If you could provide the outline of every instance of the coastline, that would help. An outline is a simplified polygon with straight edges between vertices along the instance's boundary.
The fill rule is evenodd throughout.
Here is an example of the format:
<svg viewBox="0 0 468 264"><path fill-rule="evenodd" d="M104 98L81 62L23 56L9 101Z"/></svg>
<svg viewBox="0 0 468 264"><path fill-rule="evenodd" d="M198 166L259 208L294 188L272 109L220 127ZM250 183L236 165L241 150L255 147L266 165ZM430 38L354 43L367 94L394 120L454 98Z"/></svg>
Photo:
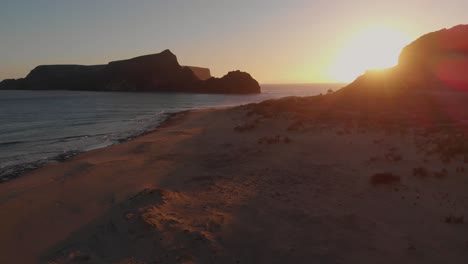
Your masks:
<svg viewBox="0 0 468 264"><path fill-rule="evenodd" d="M91 149L105 147L119 143L135 137L146 132L150 132L157 128L151 124L155 124L160 123L159 119L144 121L151 126L140 127L139 123L131 126L126 126L130 129L119 131L119 133L128 133L122 136L110 136L107 141L99 139L98 141L89 143L85 141L82 147L77 140L70 146L64 146L62 151L59 144L55 144L55 146L50 150L46 147L42 150L35 145L36 150L31 146L25 146L21 145L19 149L11 148L12 154L20 149L18 156L10 159L9 155L4 155L5 159L0 162L3 167L0 167L0 184L14 178L19 177L27 172L43 166L49 163L60 162L68 158ZM158 97L150 97L156 93L149 93L143 99L132 93L130 103L137 101L144 101L148 112L153 110L149 105L162 106L157 110L163 112L185 111L188 109L196 109L218 107L230 107L283 97L289 94L297 96L309 96L318 95L321 91L327 89L321 86L323 85L311 84L299 87L288 87L284 88L283 85L273 88L267 84L264 88L264 93L257 95L212 95L214 94L195 95L196 99L199 103L192 103L191 94L178 94L176 99L181 104L179 108L176 101L175 108L169 107L167 101L173 100L172 96L177 93L157 93ZM115 96L114 100L125 103L118 92L94 92L91 94L85 94L88 92L64 91L28 91L34 94L27 93L23 95L21 90L19 94L14 93L3 95L4 102L9 98L13 98L20 101L20 107L23 103L22 101L24 96L28 97L43 96L58 97L61 99L64 95L65 101L73 104L87 102L79 98L90 96L97 99L96 104L100 104L109 105L108 95ZM64 129L69 127L61 116L57 116L53 118L59 122L64 122L63 125L58 125L56 129ZM19 137L13 137L4 142L11 142L21 141L25 138L29 138L29 134L27 133ZM94 129L91 127L82 127L83 131L68 135L69 136L87 135L87 129ZM6 112L9 116L13 116L17 112L13 104ZM39 142L39 146L43 146L47 144L42 142L40 137L33 137L33 142ZM109 131L103 131L89 134L91 139L96 134L103 133L109 135ZM17 131L8 128L3 132L7 135ZM92 117L87 116L89 122L101 122L98 120L93 120ZM35 126L29 126L26 131L35 131ZM38 119L35 121L40 121L40 113L34 113ZM70 101L71 95L76 96L76 101ZM14 118L6 123L12 122L11 127L17 120ZM28 153L25 159L21 158L22 153ZM46 114L53 114L54 110L49 109ZM169 95L169 97L160 99L160 95ZM31 122L31 120L18 119L23 122ZM51 137L52 140L61 141L59 137L55 138ZM337 89L338 84L328 84L332 86ZM73 110L66 113L74 116ZM32 107L25 103L24 107ZM49 133L56 133L52 129ZM119 111L126 110L115 108ZM139 115L144 117L144 112ZM39 107L45 107L39 103ZM8 153L9 149L3 151ZM145 98L151 98L146 101ZM40 131L46 135L44 131Z"/></svg>
<svg viewBox="0 0 468 264"><path fill-rule="evenodd" d="M437 263L443 260L459 264L468 258L466 236L468 226L457 221L468 214L466 192L468 177L459 168L466 166L462 158L446 163L437 156L420 150L428 136L419 132L391 130L379 126L355 127L334 121L304 120L298 125L295 115L284 113L265 116L252 113L252 105L232 108L192 110L175 116L162 124L157 130L124 143L80 154L62 163L50 164L0 186L0 210L8 213L0 227L0 263L73 263L86 260L91 263L127 263L157 261L165 263L196 262L282 263L287 261L301 263L319 259L325 262L358 262L364 258L369 263ZM413 174L416 167L424 168L425 175ZM392 173L388 181L386 173Z"/></svg>
<svg viewBox="0 0 468 264"><path fill-rule="evenodd" d="M183 105L181 108L173 109L165 107L161 107L161 112L188 111L185 109L191 109L234 107L240 105L255 103L267 100L290 96L314 96L326 91L330 87L337 89L341 88L341 84L329 83L331 84L294 84L289 88L287 84L269 85L264 85L262 94L252 95L241 95L227 94L223 95L203 94L196 94L197 98L201 103L188 103L192 94L172 92L173 93L165 93L161 92L155 93L146 93L142 92L130 93L132 95L138 94L151 95L177 95L183 97L181 101ZM0 168L0 184L22 175L27 172L43 166L49 163L60 162L70 157L75 156L80 153L89 151L88 146L83 150L75 144L75 148L64 148L64 150L59 152L54 150L52 155L48 156L46 155L25 160L21 164L16 164L16 161L11 163L5 161ZM74 93L78 97L86 95L84 91L54 90L24 90L19 92L32 92L36 95L47 96L57 96L56 92L60 95L66 95L66 99L70 96L67 92ZM138 134L134 134L122 139L119 138L110 140L110 144L102 142L97 142L98 146L105 147L117 144L145 133L152 131L158 127L151 126L146 128L137 128L142 132ZM102 95L110 95L129 94L129 92L93 92L88 96ZM21 100L22 97L12 93L2 97L5 100L12 97L16 100ZM104 99L98 96L100 104L107 104ZM14 114L16 110L14 107L6 113ZM11 141L15 142L23 139L14 137ZM0 92L18 92L17 90L4 91L2 89ZM23 152L30 153L28 149L24 148ZM158 105L162 103L157 101L153 104ZM3 133L11 133L10 129ZM28 128L31 132L35 128ZM253 99L258 95L259 99ZM121 100L118 96L115 100ZM33 152L37 157L39 154ZM25 94L29 97L32 94ZM33 140L40 140L39 137ZM56 120L61 120L59 116ZM26 120L23 122L28 122L31 120ZM94 146L90 146L92 151ZM139 101L143 98L137 98ZM25 138L29 138L26 134ZM152 120L155 121L161 123L157 120ZM217 99L214 97L221 97ZM172 100L170 98L165 100ZM233 100L231 98L238 98ZM51 94L47 93L54 92Z"/></svg>
<svg viewBox="0 0 468 264"><path fill-rule="evenodd" d="M62 163L78 155L97 149L101 149L109 147L117 144L121 144L127 142L156 131L161 126L172 118L177 118L178 115L183 114L192 110L183 110L179 111L170 113L165 113L162 121L149 128L138 133L119 140L109 145L88 149L90 150L72 150L50 157L36 161L23 163L4 167L5 168L0 168L0 184L13 180L26 174L30 172L53 163Z"/></svg>

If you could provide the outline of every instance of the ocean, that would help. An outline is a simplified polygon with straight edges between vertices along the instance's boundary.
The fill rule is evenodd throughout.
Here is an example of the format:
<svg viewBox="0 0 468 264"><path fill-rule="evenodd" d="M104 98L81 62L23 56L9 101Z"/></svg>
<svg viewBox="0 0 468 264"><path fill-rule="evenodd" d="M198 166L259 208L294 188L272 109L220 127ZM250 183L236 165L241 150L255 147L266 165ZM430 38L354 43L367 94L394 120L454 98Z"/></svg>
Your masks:
<svg viewBox="0 0 468 264"><path fill-rule="evenodd" d="M212 107L234 106L289 96L309 96L324 93L329 89L337 90L345 84L305 84L281 85L274 85L262 85L262 94L246 95L227 95L172 93L134 93L67 91L0 91L0 180L6 180L20 174L24 171L38 167L45 163L65 159L78 153L115 144L136 136L155 128L170 114L179 111Z"/></svg>

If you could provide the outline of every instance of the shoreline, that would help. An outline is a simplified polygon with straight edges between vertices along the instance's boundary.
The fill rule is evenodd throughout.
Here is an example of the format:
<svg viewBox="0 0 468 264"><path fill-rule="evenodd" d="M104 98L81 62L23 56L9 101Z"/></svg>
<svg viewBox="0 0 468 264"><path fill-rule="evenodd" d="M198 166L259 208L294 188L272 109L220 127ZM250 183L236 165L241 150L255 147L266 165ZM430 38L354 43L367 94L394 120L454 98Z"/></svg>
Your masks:
<svg viewBox="0 0 468 264"><path fill-rule="evenodd" d="M157 129L158 125L156 127L152 127L141 132L123 139L113 141L111 144L105 146L83 150L78 150L74 149L64 152L58 153L50 157L42 158L38 160L11 165L7 165L0 169L0 184L13 180L29 172L55 162L62 162L82 153L85 153L94 149L104 148L125 142L136 137L149 133ZM266 86L280 86L291 85L302 86L304 85L309 86L314 85L310 88L313 92L317 89L323 89L318 87L323 85L328 86L332 86L337 89L342 88L342 83L308 83L302 84L262 84ZM0 90L0 91L25 92L82 92L105 93L130 93L132 92L112 91L86 91L64 90ZM268 100L281 98L271 97L273 98L264 98L263 100L256 102L234 103L228 106L209 106L191 109L217 108L234 107L243 105L262 102ZM176 93L181 94L186 94L188 93L170 92L171 93L163 92L156 92L162 94L172 94ZM239 96L239 94L222 94L226 96ZM314 92L313 94L307 95L301 95L304 96L315 96L320 94ZM257 95L259 94L242 94L244 96ZM262 95L268 94L268 90L261 93ZM173 113L186 111L191 111L189 110L182 110ZM138 94L145 93L147 92L136 92ZM209 93L205 95L214 95ZM299 95L290 95L294 97ZM151 95L155 93L147 93ZM172 112L166 115L173 114Z"/></svg>
<svg viewBox="0 0 468 264"><path fill-rule="evenodd" d="M177 116L197 109L185 110L169 113L163 113L163 120L154 126L153 126L134 135L132 135L126 138L120 139L113 143L102 147L92 148L88 150L70 150L61 154L31 162L27 162L19 164L7 166L0 168L0 184L2 184L23 176L28 173L41 168L50 164L59 163L63 163L81 154L98 149L102 149L110 147L115 145L120 144L131 141L137 138L157 131L164 123L168 121L172 118L177 118Z"/></svg>

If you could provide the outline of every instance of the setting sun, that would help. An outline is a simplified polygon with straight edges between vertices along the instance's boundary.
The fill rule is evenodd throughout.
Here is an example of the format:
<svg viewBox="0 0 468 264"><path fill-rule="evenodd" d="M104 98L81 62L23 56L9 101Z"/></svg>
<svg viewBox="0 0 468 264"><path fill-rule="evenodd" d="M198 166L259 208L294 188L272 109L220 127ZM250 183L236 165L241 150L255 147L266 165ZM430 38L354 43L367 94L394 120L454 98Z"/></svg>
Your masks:
<svg viewBox="0 0 468 264"><path fill-rule="evenodd" d="M350 40L342 44L342 48L337 53L329 72L331 79L337 81L350 82L369 69L381 69L391 67L398 63L398 57L402 48L410 42L411 38L401 31L392 28L384 27L371 27L362 30L353 35Z"/></svg>

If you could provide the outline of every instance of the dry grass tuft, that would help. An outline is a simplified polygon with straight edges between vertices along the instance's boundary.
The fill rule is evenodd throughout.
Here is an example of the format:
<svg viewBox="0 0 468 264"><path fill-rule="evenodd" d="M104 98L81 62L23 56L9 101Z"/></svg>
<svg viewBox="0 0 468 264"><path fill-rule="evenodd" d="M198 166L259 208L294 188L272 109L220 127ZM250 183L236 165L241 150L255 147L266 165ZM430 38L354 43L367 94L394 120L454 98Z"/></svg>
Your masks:
<svg viewBox="0 0 468 264"><path fill-rule="evenodd" d="M292 142L292 140L288 137L277 135L273 137L265 137L258 139L257 143L260 144L267 144L271 145L272 144L276 144L283 143L288 144Z"/></svg>
<svg viewBox="0 0 468 264"><path fill-rule="evenodd" d="M449 214L449 216L445 218L445 223L452 224L463 224L464 222L464 218L463 214L462 216L455 216L451 214L450 216Z"/></svg>
<svg viewBox="0 0 468 264"><path fill-rule="evenodd" d="M234 131L239 132L245 132L250 131L254 129L256 125L252 123L248 123L244 124L238 125L234 127Z"/></svg>

